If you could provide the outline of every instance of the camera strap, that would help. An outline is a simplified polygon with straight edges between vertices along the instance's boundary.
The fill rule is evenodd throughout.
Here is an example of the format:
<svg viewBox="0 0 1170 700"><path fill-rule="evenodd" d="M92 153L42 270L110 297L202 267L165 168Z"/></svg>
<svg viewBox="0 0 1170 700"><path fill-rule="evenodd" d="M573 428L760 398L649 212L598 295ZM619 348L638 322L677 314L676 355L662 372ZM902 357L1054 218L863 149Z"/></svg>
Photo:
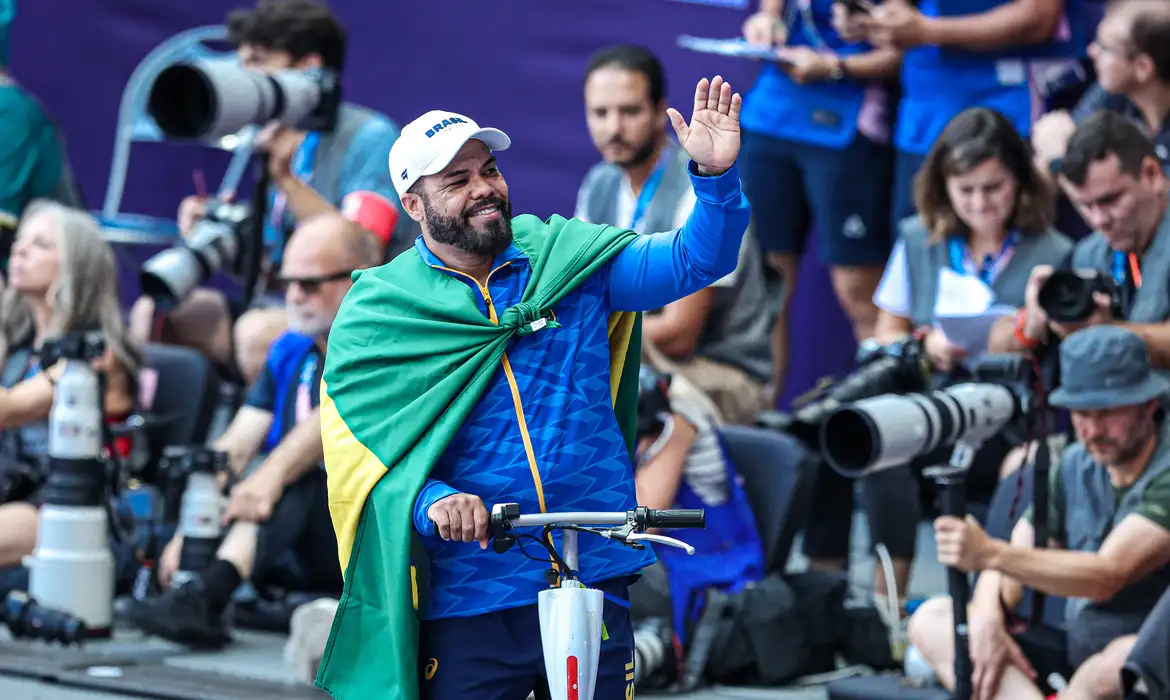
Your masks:
<svg viewBox="0 0 1170 700"><path fill-rule="evenodd" d="M295 153L290 166L292 176L306 185L311 182L316 160L316 154L321 138L320 132L313 131L306 134L301 145ZM269 229L265 237L272 244L282 247L287 237L284 221L287 210L287 197L278 187L273 198L269 220Z"/></svg>

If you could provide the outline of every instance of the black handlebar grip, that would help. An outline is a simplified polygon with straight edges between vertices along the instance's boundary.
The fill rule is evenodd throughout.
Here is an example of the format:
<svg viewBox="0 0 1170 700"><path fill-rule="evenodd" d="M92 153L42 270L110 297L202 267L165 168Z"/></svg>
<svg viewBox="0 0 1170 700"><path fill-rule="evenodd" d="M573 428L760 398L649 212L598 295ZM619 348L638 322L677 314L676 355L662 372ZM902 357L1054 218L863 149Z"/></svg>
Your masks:
<svg viewBox="0 0 1170 700"><path fill-rule="evenodd" d="M684 528L705 529L705 509L655 510L651 509L647 514L647 528Z"/></svg>

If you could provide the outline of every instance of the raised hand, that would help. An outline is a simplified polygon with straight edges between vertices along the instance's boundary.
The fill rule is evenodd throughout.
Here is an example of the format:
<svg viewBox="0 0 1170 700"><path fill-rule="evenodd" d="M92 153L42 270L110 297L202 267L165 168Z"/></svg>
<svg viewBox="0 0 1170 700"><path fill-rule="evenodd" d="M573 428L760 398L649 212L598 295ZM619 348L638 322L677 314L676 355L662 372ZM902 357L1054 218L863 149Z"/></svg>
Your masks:
<svg viewBox="0 0 1170 700"><path fill-rule="evenodd" d="M693 113L689 125L678 111L672 108L667 110L680 144L695 162L699 172L705 175L718 175L729 169L737 158L740 146L740 132L739 117L742 101L739 93L733 94L729 83L725 83L719 75L712 80L702 79L697 83Z"/></svg>

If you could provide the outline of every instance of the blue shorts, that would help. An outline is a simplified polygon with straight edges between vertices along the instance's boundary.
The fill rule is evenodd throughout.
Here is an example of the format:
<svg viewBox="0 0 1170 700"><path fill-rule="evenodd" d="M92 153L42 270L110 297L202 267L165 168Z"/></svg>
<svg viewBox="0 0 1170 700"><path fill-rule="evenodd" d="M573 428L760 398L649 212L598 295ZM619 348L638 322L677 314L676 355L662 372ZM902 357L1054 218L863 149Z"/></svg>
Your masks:
<svg viewBox="0 0 1170 700"><path fill-rule="evenodd" d="M859 135L847 148L836 150L779 139L756 133L744 133L739 160L744 189L752 207L754 230L764 253L803 255L810 231L815 229L821 258L826 264L834 266L884 266L892 247L892 238L889 226L892 150Z"/></svg>
<svg viewBox="0 0 1170 700"><path fill-rule="evenodd" d="M535 690L537 700L548 699L537 605L532 605L468 617L419 621L419 671L420 700L524 700ZM605 581L595 587L607 594L602 618L609 638L602 642L595 696L596 700L627 700L634 697L633 664L634 656L633 635L628 606L631 577Z"/></svg>
<svg viewBox="0 0 1170 700"><path fill-rule="evenodd" d="M896 237L898 229L897 225L902 219L916 215L917 211L914 199L914 178L926 159L926 155L920 155L898 150L895 157L893 198L892 202L891 219L892 230Z"/></svg>

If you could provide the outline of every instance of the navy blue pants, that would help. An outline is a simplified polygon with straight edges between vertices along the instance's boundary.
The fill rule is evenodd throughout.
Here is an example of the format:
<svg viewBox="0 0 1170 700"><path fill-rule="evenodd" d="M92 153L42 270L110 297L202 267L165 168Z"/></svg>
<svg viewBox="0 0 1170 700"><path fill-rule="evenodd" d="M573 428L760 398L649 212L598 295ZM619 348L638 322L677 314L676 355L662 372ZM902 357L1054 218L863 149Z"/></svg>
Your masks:
<svg viewBox="0 0 1170 700"><path fill-rule="evenodd" d="M420 700L524 700L535 690L537 700L548 700L537 605L493 612L470 617L420 621L419 669ZM607 595L602 618L609 638L602 641L595 696L595 700L631 700L634 695L633 635L628 606L630 578L609 580L596 586Z"/></svg>

